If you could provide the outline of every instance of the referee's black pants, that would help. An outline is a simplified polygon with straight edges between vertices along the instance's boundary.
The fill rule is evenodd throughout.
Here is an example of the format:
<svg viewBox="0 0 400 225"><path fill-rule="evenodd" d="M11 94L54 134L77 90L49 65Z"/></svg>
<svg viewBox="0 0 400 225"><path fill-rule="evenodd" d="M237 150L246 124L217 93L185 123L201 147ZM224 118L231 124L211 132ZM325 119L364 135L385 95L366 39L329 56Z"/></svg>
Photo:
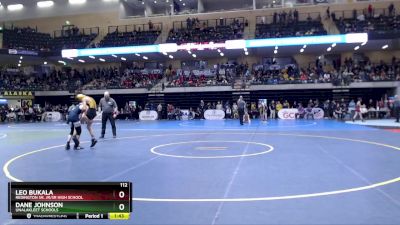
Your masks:
<svg viewBox="0 0 400 225"><path fill-rule="evenodd" d="M400 122L400 107L398 107L394 108L394 109L396 120L396 122Z"/></svg>
<svg viewBox="0 0 400 225"><path fill-rule="evenodd" d="M240 125L243 125L244 109L238 109L239 118L240 122Z"/></svg>
<svg viewBox="0 0 400 225"><path fill-rule="evenodd" d="M116 136L116 131L115 120L112 113L104 113L103 111L102 116L102 129L101 136L104 137L105 133L107 120L110 120L110 124L111 122L113 136Z"/></svg>

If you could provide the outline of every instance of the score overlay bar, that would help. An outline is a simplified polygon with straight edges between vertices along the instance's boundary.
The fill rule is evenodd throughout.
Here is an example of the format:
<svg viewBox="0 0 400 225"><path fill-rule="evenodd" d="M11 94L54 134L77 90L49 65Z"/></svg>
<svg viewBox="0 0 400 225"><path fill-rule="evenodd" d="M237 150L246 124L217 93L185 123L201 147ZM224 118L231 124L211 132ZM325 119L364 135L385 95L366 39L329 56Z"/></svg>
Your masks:
<svg viewBox="0 0 400 225"><path fill-rule="evenodd" d="M83 183L75 182L60 182L56 183L40 182L9 182L9 201L8 210L14 219L129 219L129 215L132 210L132 184L129 182L87 182Z"/></svg>

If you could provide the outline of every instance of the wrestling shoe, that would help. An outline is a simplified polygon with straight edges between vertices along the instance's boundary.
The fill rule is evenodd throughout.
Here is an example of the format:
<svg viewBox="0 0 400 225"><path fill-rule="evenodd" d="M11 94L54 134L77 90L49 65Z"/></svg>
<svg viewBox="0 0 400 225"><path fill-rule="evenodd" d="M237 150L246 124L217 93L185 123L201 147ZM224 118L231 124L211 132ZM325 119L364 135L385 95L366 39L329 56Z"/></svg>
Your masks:
<svg viewBox="0 0 400 225"><path fill-rule="evenodd" d="M97 141L96 139L92 139L91 141L91 145L90 148L92 148L96 145Z"/></svg>

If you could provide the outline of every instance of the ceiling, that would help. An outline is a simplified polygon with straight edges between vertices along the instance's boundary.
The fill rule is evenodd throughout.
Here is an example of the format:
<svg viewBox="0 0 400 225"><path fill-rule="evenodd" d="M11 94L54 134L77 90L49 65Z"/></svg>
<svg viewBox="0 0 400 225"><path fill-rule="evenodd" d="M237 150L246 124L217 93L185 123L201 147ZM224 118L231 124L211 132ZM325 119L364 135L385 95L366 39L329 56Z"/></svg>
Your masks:
<svg viewBox="0 0 400 225"><path fill-rule="evenodd" d="M0 0L3 7L0 8L0 21L12 21L29 19L71 15L76 15L88 13L92 13L110 11L119 11L119 0L110 1L100 0L87 0L86 4L73 5L69 4L67 0L54 0L54 6L47 8L37 8L36 3L40 0ZM10 4L23 4L24 6L23 10L13 11L6 10L6 6Z"/></svg>

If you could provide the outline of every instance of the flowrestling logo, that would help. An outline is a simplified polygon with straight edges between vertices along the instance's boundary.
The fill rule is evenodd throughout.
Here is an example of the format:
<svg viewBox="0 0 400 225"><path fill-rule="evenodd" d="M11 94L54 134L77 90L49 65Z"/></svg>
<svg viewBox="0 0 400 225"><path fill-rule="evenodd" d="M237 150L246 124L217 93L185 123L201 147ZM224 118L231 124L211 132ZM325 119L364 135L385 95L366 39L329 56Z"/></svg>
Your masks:
<svg viewBox="0 0 400 225"><path fill-rule="evenodd" d="M157 120L158 116L158 113L156 111L152 110L144 110L140 112L139 116L140 120Z"/></svg>
<svg viewBox="0 0 400 225"><path fill-rule="evenodd" d="M320 108L313 108L312 112L314 116L314 119L323 119L324 117L324 110Z"/></svg>
<svg viewBox="0 0 400 225"><path fill-rule="evenodd" d="M185 109L183 109L182 111L181 109L182 116L182 120L188 120L189 118L189 110Z"/></svg>
<svg viewBox="0 0 400 225"><path fill-rule="evenodd" d="M61 120L61 114L58 112L46 112L45 120L49 122L57 122Z"/></svg>
<svg viewBox="0 0 400 225"><path fill-rule="evenodd" d="M213 109L209 110L206 110L204 113L204 118L208 120L223 120L225 117L225 112L222 110L218 110Z"/></svg>

